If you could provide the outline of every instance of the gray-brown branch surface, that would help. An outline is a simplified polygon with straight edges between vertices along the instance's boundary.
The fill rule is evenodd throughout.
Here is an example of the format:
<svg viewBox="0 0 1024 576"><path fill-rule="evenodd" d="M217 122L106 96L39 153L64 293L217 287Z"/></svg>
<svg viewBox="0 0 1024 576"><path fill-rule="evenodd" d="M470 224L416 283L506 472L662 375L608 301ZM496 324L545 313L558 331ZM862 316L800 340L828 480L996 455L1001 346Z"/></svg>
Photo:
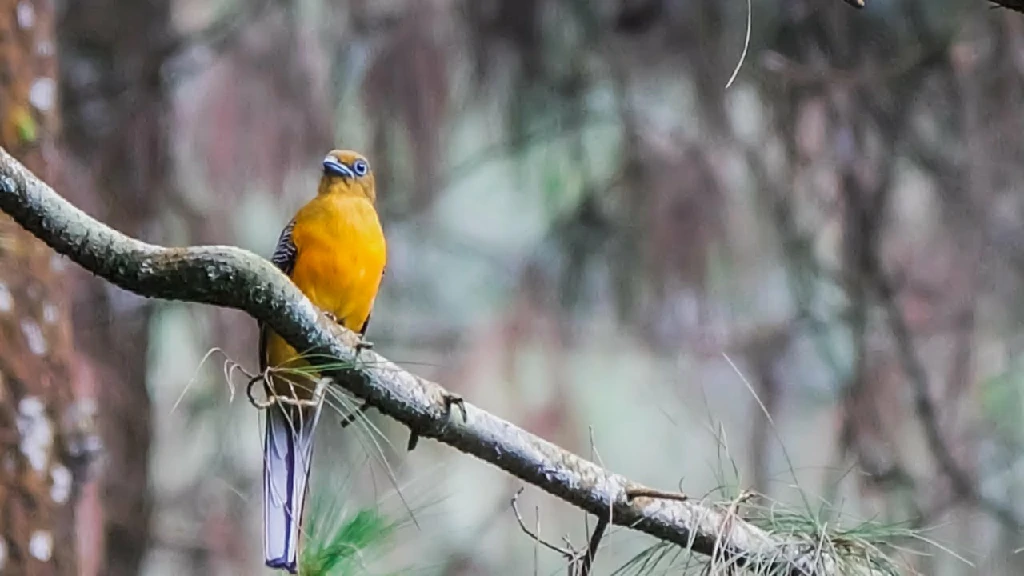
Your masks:
<svg viewBox="0 0 1024 576"><path fill-rule="evenodd" d="M433 438L490 463L551 494L598 517L606 517L611 509L611 521L726 562L735 562L769 574L815 575L850 574L850 566L815 539L773 535L752 525L714 504L649 497L627 498L626 492L645 488L465 402L465 420L459 410L447 410L442 386L418 377L368 350L356 355L357 336L329 321L272 263L240 248L221 246L168 248L147 244L113 230L71 205L0 147L0 208L50 247L113 284L146 297L210 304L238 309L266 323L296 348L360 369L337 372L323 371L346 389L422 436ZM857 573L871 574L867 566Z"/></svg>

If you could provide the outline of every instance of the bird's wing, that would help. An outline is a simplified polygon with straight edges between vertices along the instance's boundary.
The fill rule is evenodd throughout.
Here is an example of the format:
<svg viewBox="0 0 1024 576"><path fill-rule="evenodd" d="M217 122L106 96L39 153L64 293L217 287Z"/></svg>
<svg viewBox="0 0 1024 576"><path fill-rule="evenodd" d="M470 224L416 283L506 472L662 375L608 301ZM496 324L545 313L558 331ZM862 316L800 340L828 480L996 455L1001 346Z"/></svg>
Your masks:
<svg viewBox="0 0 1024 576"><path fill-rule="evenodd" d="M271 259L274 264L286 274L290 276L293 270L297 253L297 248L292 238L292 234L295 223L293 218L284 228L279 238L278 242Z"/></svg>
<svg viewBox="0 0 1024 576"><path fill-rule="evenodd" d="M293 218L283 229L271 258L272 263L287 275L291 275L293 271L297 254L297 248L292 237L295 221ZM261 321L259 325L259 362L261 373L266 367L266 350L268 331Z"/></svg>

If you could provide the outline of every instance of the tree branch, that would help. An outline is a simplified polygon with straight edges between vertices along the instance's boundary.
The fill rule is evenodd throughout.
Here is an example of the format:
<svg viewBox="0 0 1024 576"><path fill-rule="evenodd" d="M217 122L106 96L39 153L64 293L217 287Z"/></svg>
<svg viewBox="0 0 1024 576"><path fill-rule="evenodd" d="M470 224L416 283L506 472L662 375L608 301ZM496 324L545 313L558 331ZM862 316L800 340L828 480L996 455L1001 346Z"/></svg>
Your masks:
<svg viewBox="0 0 1024 576"><path fill-rule="evenodd" d="M714 505L641 496L629 499L627 493L642 493L644 487L565 450L466 402L464 414L451 415L445 400L450 397L440 385L417 377L369 350L355 354L358 336L325 318L284 275L269 262L243 249L221 246L166 248L144 243L109 228L68 203L0 147L0 209L55 250L117 286L143 296L216 305L242 310L266 323L297 349L311 351L314 364L320 356L361 368L342 372L323 370L345 388L410 428L415 435L433 438L490 463L567 502L603 519L610 515L615 523L691 549L698 553L770 573L798 576L850 574L850 567L830 549L820 550L817 534L808 537L771 535ZM872 574L867 566L858 573Z"/></svg>
<svg viewBox="0 0 1024 576"><path fill-rule="evenodd" d="M988 0L993 8L1000 7L1014 11L1024 13L1024 0Z"/></svg>
<svg viewBox="0 0 1024 576"><path fill-rule="evenodd" d="M944 435L940 422L939 409L932 398L927 370L915 347L914 336L904 317L897 301L896 291L874 256L870 272L887 320L889 328L895 341L902 367L912 386L915 409L924 431L927 444L941 471L949 480L955 494L977 504L980 508L993 516L1014 533L1019 533L1024 527L1024 522L1011 503L1005 503L984 494L968 470L961 465Z"/></svg>

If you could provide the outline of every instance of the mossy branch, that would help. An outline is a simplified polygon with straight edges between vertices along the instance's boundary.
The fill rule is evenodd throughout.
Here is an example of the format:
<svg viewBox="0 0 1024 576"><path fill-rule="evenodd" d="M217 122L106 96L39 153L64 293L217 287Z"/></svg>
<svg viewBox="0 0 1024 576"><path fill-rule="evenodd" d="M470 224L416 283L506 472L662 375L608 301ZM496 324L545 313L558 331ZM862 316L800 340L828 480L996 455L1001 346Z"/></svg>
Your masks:
<svg viewBox="0 0 1024 576"><path fill-rule="evenodd" d="M450 397L441 386L416 376L370 351L363 351L358 360L362 370L331 374L340 385L406 426L415 434L437 440L490 463L547 492L598 517L607 517L610 509L612 522L725 562L747 565L759 573L802 575L849 574L850 566L832 550L822 549L819 537L774 536L711 504L649 496L629 497L633 494L655 493L466 402L464 414L447 409L445 400ZM353 366L357 361L355 349L359 337L325 318L285 276L266 260L244 250L226 246L167 248L144 243L109 228L70 204L0 148L0 208L46 244L93 273L122 288L147 297L209 304L238 309L268 324L298 350ZM869 574L873 571L866 567L858 573Z"/></svg>

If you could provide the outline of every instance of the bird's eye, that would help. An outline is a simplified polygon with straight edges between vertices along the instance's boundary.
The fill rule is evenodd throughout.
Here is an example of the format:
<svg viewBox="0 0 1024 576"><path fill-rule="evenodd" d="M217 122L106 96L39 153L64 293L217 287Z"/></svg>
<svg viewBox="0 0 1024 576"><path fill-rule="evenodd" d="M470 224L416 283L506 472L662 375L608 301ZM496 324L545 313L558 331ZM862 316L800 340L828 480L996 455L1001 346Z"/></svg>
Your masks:
<svg viewBox="0 0 1024 576"><path fill-rule="evenodd" d="M362 159L357 159L352 165L353 170L357 176L364 176L369 172L369 167L366 161Z"/></svg>

